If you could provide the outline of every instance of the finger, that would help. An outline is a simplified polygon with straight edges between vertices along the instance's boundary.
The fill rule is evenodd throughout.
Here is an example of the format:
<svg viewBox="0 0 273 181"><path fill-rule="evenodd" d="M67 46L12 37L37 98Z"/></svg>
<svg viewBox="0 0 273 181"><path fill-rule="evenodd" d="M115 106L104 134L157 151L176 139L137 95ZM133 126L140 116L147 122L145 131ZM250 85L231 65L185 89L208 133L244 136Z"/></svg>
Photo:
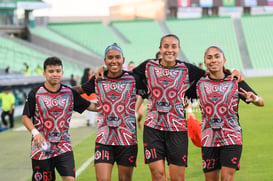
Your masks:
<svg viewBox="0 0 273 181"><path fill-rule="evenodd" d="M244 93L247 94L247 91L246 91L242 88L239 89Z"/></svg>

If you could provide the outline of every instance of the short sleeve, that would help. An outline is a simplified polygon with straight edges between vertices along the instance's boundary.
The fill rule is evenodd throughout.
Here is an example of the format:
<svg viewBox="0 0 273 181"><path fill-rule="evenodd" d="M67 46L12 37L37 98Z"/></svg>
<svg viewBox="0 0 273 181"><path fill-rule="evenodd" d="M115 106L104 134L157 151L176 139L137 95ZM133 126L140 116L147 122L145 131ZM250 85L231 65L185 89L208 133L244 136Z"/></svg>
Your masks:
<svg viewBox="0 0 273 181"><path fill-rule="evenodd" d="M90 103L90 102L80 96L79 92L78 94L74 89L71 89L73 94L74 107L74 111L81 113L89 107Z"/></svg>
<svg viewBox="0 0 273 181"><path fill-rule="evenodd" d="M32 89L29 93L26 99L23 111L23 115L25 115L29 117L30 118L32 118L33 117L35 112L36 98L35 99L36 93L39 88L34 88L36 89Z"/></svg>
<svg viewBox="0 0 273 181"><path fill-rule="evenodd" d="M256 95L258 94L244 81L242 81L238 83L239 92L243 92L239 89L241 88L248 92L252 92ZM247 99L245 97L240 94L239 93L239 98L243 100L244 102L249 103L249 102L244 101Z"/></svg>
<svg viewBox="0 0 273 181"><path fill-rule="evenodd" d="M82 88L88 96L92 93L95 93L95 76L94 76L90 79L88 79L90 80L86 82L81 86Z"/></svg>
<svg viewBox="0 0 273 181"><path fill-rule="evenodd" d="M197 83L200 79L202 77L205 75L205 71L194 65L189 63L185 63L186 67L187 66L189 73L190 88L187 91L185 95L189 98L197 98L196 89L196 85Z"/></svg>

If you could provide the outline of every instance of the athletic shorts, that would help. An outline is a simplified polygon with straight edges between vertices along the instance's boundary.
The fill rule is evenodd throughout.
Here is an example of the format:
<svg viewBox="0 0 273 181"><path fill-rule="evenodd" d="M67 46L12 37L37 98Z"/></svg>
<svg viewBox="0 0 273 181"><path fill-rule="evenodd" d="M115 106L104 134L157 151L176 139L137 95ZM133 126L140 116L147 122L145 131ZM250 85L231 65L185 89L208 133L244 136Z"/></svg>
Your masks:
<svg viewBox="0 0 273 181"><path fill-rule="evenodd" d="M50 181L54 181L56 176L55 175L55 168L57 169L58 173L62 176L70 176L75 177L75 166L73 153L74 152L70 151L65 153L58 155L60 156L53 157L49 159L43 160L36 160L32 159L32 164L33 172L32 181L45 181L43 180Z"/></svg>
<svg viewBox="0 0 273 181"><path fill-rule="evenodd" d="M119 146L107 145L96 143L95 150L95 159L94 163L107 163L114 164L115 161L119 165L131 167L136 167L136 165L137 153L138 149L137 145Z"/></svg>
<svg viewBox="0 0 273 181"><path fill-rule="evenodd" d="M222 165L223 166L231 168L235 168L237 170L241 169L240 168L240 164L239 162L241 157L242 149L242 145L228 145L230 146L212 147L202 147L202 154L203 170L205 173L208 172L221 169Z"/></svg>
<svg viewBox="0 0 273 181"><path fill-rule="evenodd" d="M163 160L167 159L168 164L172 164L180 166L187 166L188 144L188 138L187 131L174 132L172 131L163 131L151 128L147 126L144 126L144 133L143 137L144 141L144 147L145 163L148 164L159 160Z"/></svg>

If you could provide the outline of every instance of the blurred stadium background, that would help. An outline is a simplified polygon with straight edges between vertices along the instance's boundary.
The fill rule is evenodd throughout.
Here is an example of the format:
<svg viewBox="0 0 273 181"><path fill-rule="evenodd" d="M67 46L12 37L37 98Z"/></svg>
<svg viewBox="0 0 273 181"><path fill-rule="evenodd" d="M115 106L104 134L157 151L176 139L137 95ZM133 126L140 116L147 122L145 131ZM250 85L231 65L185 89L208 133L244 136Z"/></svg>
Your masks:
<svg viewBox="0 0 273 181"><path fill-rule="evenodd" d="M226 68L237 68L246 76L264 76L273 74L273 55L272 51L273 43L273 0L243 0L239 1L231 0L136 0L118 1L121 3L109 6L108 15L104 16L62 16L36 15L42 9L49 9L53 7L50 0L1 0L0 6L0 90L6 86L11 86L16 94L19 104L23 101L30 87L43 81L43 77L35 72L37 65L41 66L45 58L49 56L58 56L64 61L65 81L68 81L71 74L78 79L82 76L84 67L88 67L94 70L103 63L104 49L107 45L116 42L123 48L127 63L133 61L138 64L146 59L155 57L155 53L158 51L159 41L164 34L171 33L178 35L181 41L180 59L191 63L198 64L203 61L204 50L211 45L216 45L223 48L227 58ZM31 76L23 76L24 61L30 66ZM10 73L6 75L5 70L9 65ZM84 7L85 3L79 5L75 2L79 7ZM96 7L95 1L90 7ZM102 2L110 4L110 0ZM77 9L71 9L71 12L77 11Z"/></svg>
<svg viewBox="0 0 273 181"><path fill-rule="evenodd" d="M206 48L212 45L220 46L224 50L227 60L226 67L232 69L238 69L247 77L273 76L273 0L102 0L98 2L90 0L88 4L92 10L101 2L107 4L107 15L91 16L77 16L74 12L81 11L76 8L66 10L73 12L72 15L54 16L45 13L38 15L37 11L52 9L54 0L0 0L0 93L7 86L11 87L16 96L16 115L20 115L22 106L29 91L33 86L44 81L43 76L37 74L35 70L38 65L43 66L43 61L49 56L59 56L64 62L64 83L68 84L71 73L79 80L83 74L83 70L87 67L94 70L103 63L104 50L106 46L115 42L119 44L125 52L126 64L132 60L137 64L149 58L154 58L158 49L160 38L164 35L170 33L176 34L180 38L181 46L180 59L197 65L203 61L203 54ZM25 61L29 66L32 74L27 76L23 74ZM75 7L86 7L82 0L73 1ZM65 2L62 8L69 8ZM9 66L9 73L4 72ZM90 5L90 1L95 2Z"/></svg>

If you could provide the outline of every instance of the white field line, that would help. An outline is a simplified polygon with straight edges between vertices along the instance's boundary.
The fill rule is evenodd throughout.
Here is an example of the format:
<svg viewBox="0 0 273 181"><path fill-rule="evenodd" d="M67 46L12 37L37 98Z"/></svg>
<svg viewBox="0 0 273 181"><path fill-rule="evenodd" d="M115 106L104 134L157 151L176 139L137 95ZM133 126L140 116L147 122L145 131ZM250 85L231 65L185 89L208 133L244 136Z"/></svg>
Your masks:
<svg viewBox="0 0 273 181"><path fill-rule="evenodd" d="M90 162L91 164L94 159L94 156L93 156L91 157L82 164L79 169L76 170L76 177L78 177L90 164Z"/></svg>

